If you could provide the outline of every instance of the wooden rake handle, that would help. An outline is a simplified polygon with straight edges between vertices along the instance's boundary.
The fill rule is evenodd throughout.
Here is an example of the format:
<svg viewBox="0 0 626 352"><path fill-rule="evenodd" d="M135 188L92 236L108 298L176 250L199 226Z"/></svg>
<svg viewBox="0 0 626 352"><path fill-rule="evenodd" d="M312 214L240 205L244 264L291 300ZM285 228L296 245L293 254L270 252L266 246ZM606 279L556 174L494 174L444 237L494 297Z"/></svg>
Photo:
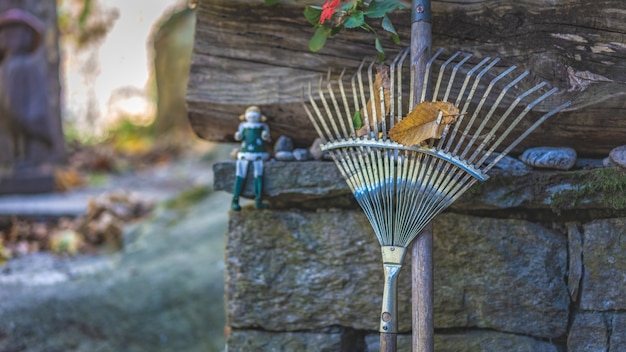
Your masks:
<svg viewBox="0 0 626 352"><path fill-rule="evenodd" d="M396 352L397 350L397 334L395 333L380 333L380 352Z"/></svg>

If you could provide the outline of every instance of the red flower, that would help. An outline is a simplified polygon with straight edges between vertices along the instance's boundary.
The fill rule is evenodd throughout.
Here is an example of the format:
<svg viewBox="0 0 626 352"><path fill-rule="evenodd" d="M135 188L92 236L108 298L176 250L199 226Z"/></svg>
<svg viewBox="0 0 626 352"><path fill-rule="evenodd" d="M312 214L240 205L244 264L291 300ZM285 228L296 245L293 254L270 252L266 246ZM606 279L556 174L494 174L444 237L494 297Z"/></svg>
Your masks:
<svg viewBox="0 0 626 352"><path fill-rule="evenodd" d="M321 24L323 24L326 20L331 19L335 12L335 9L339 6L340 2L340 0L326 0L322 7L322 11L319 22Z"/></svg>

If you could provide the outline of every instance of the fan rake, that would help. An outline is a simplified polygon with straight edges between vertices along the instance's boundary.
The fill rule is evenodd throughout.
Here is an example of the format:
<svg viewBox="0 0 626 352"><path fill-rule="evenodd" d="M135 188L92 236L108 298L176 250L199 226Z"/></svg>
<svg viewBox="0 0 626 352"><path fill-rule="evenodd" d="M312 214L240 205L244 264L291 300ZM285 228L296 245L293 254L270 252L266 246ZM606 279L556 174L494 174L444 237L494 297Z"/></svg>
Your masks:
<svg viewBox="0 0 626 352"><path fill-rule="evenodd" d="M397 306L397 278L409 245L433 218L449 206L474 184L488 178L486 173L544 121L569 105L569 102L538 114L529 112L556 92L556 88L547 90L545 81L526 89L519 89L520 83L529 75L528 71L513 75L514 67L503 69L496 66L500 59L485 58L477 63L469 63L472 55L458 52L445 59L440 59L442 48L427 61L422 89L414 89L415 68L404 65L409 49L399 53L388 67L376 66L379 75L384 74L389 84L385 87L375 84L374 61L366 69L365 60L350 79L345 79L345 69L337 80L321 77L316 92L310 83L308 89L308 102L304 102L304 108L318 134L324 141L322 149L330 154L370 222L381 245L385 281L380 319L381 346L384 334L394 334L394 342L398 329ZM455 123L442 126L443 133L439 139L431 138L417 145L408 146L397 143L389 137L389 130L404 118L404 114L428 98L432 101L452 102L461 111ZM404 94L407 90L402 78L410 72L409 97ZM355 128L355 117L361 117L363 128ZM436 122L441 123L443 115L439 110ZM428 88L433 86L432 97L427 97Z"/></svg>

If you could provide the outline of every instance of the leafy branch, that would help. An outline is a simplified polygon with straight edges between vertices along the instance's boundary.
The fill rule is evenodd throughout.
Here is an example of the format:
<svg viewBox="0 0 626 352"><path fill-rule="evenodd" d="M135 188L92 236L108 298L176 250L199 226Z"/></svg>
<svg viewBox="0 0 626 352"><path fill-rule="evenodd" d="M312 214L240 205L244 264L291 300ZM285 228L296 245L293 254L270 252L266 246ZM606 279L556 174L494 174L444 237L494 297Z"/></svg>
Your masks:
<svg viewBox="0 0 626 352"><path fill-rule="evenodd" d="M322 7L314 6L310 5L305 8L304 15L308 22L314 26L316 30L309 42L309 49L314 52L321 50L326 42L327 38L335 35L346 29L361 29L373 34L375 38L375 48L378 54L379 61L383 61L385 54L378 33L368 22L372 20L380 20L380 27L385 31L390 33L392 40L398 45L400 42L399 36L388 15L389 12L406 8L397 0L372 0L368 2L361 0L353 0L352 2L340 7L340 0L326 0Z"/></svg>

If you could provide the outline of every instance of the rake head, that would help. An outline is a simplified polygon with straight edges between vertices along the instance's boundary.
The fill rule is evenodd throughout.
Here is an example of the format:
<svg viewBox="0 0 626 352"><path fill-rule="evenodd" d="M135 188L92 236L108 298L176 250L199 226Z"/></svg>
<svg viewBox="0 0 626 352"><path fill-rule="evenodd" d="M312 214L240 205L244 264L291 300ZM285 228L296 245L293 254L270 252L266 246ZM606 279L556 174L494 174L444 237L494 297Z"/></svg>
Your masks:
<svg viewBox="0 0 626 352"><path fill-rule="evenodd" d="M522 91L516 87L530 73L513 74L516 66L502 70L495 67L499 59L486 58L476 64L467 64L472 55L457 53L435 65L443 49L439 50L427 63L424 85L419 92L409 88L409 99L402 93L408 91L402 84L413 83L414 71L405 67L408 49L399 53L388 67L379 65L375 75L373 61L366 70L363 62L352 79L344 79L345 70L336 81L320 79L316 93L310 84L308 90L308 103L303 106L317 132L325 140L322 149L330 153L361 207L370 221L382 246L406 247L434 217L450 205L477 181L487 180L486 172L544 121L569 105L563 104L538 117L528 112L556 92L556 88L546 91L544 82ZM389 136L389 130L397 124L419 103L426 100L429 86L434 86L433 93L429 100L450 102L460 109L460 113L454 124L439 126L444 130L441 138L428 140L419 145L406 146L393 141ZM536 117L527 128L514 137L517 126L532 115ZM357 129L354 122L355 116L362 120L362 127ZM402 79L409 72L410 82Z"/></svg>

